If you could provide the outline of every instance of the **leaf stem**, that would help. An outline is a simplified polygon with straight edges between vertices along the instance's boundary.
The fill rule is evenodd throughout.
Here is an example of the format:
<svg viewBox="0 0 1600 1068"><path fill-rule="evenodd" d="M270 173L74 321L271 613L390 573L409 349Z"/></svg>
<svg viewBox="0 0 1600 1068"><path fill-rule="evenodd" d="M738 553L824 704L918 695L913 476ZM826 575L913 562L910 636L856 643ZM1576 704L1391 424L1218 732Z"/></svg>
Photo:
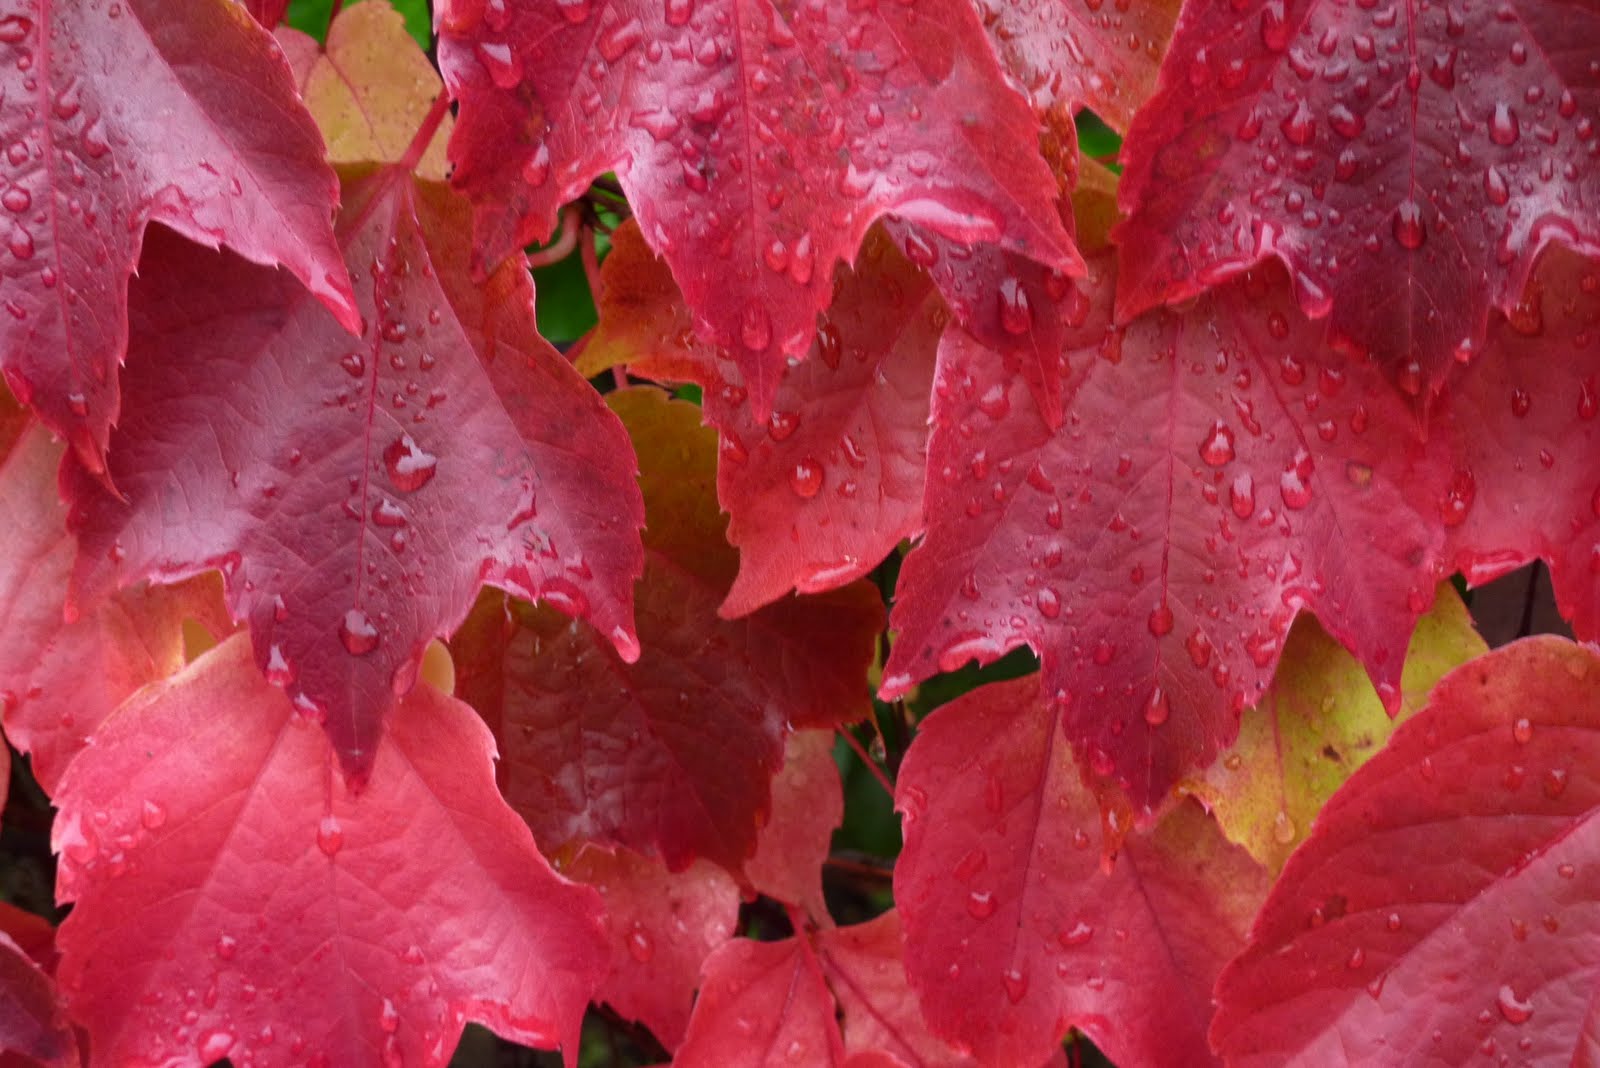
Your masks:
<svg viewBox="0 0 1600 1068"><path fill-rule="evenodd" d="M328 28L331 30L332 25L340 13L342 8L343 0L332 0L329 13L328 22Z"/></svg>
<svg viewBox="0 0 1600 1068"><path fill-rule="evenodd" d="M869 771L874 776L892 801L895 796L895 789L883 771L869 755L849 729L841 726L837 731L846 741Z"/></svg>
<svg viewBox="0 0 1600 1068"><path fill-rule="evenodd" d="M569 205L561 210L559 229L554 242L544 248L529 254L527 258L530 269L535 269L551 265L564 259L571 254L578 245L582 229L579 210L575 205Z"/></svg>
<svg viewBox="0 0 1600 1068"><path fill-rule="evenodd" d="M424 117L399 163L400 167L407 172L414 172L421 159L425 153L444 118L448 114L451 103L448 92L441 91Z"/></svg>

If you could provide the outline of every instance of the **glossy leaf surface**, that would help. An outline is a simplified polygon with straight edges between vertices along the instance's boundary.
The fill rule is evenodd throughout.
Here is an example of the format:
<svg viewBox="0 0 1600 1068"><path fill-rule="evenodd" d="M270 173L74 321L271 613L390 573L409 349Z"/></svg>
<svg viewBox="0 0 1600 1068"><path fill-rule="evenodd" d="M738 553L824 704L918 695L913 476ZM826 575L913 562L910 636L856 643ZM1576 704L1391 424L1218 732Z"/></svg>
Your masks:
<svg viewBox="0 0 1600 1068"><path fill-rule="evenodd" d="M863 679L883 617L877 592L863 582L823 596L786 602L733 622L716 615L737 565L712 497L716 435L698 425L698 409L643 386L609 396L638 449L647 516L645 575L636 593L642 657L626 665L599 633L543 609L486 598L456 645L461 694L496 725L506 763L507 795L549 850L574 840L623 845L681 868L699 856L737 872L754 851L790 726L827 726L860 718L871 709Z"/></svg>
<svg viewBox="0 0 1600 1068"><path fill-rule="evenodd" d="M465 204L447 190L386 169L351 181L340 231L369 322L360 341L347 337L326 312L273 273L163 234L153 235L134 297L133 353L125 380L131 407L116 435L109 473L126 499L120 502L80 475L71 481L82 548L77 577L87 589L147 577L169 580L219 565L228 577L230 609L250 623L259 666L313 714L324 718L346 768L358 775L369 768L385 712L410 686L426 642L455 628L485 580L592 620L630 656L638 655L631 614L641 512L625 433L586 384L534 333L531 283L524 268L509 262L481 288L468 278Z"/></svg>
<svg viewBox="0 0 1600 1068"><path fill-rule="evenodd" d="M1127 837L1108 872L1101 868L1101 803L1084 785L1059 714L1040 694L1038 676L982 687L933 712L907 754L897 785L897 806L905 820L906 844L895 871L895 893L906 934L906 971L934 1031L969 1048L981 1064L1042 1063L1072 1025L1082 1029L1117 1063L1178 1066L1210 1063L1206 1039L1212 985L1225 962L1242 948L1249 921L1267 888L1266 874L1241 850L1226 842L1213 822L1192 805L1182 805L1147 836Z"/></svg>
<svg viewBox="0 0 1600 1068"><path fill-rule="evenodd" d="M936 291L878 230L868 235L855 269L840 268L835 299L824 317L808 359L784 377L765 423L753 418L742 373L725 352L699 340L666 265L653 257L633 226L618 231L602 272L601 325L585 346L578 366L588 375L622 363L633 373L667 381L691 381L703 389L703 418L719 430L718 500L730 518L726 539L739 549L739 573L720 611L731 617L744 615L793 591L816 592L841 586L871 570L905 538L920 531L929 399L938 339L949 317Z"/></svg>
<svg viewBox="0 0 1600 1068"><path fill-rule="evenodd" d="M731 350L759 418L768 415L787 356L802 356L812 343L815 315L827 305L835 262L852 258L874 218L892 212L961 242L993 242L1073 272L1082 264L1051 209L1053 182L1035 151L1036 125L1025 103L1005 86L977 16L964 0L926 0L916 5L734 3L730 0L543 3L454 0L439 7L441 67L462 112L451 148L456 183L478 203L477 234L489 262L552 230L558 208L605 171L615 171L648 240L670 264L704 338Z"/></svg>
<svg viewBox="0 0 1600 1068"><path fill-rule="evenodd" d="M1117 233L1127 258L1118 286L1119 307L1125 319L1160 301L1184 299L1271 256L1289 266L1303 310L1328 320L1333 333L1392 368L1411 392L1441 385L1451 362L1481 349L1491 309L1514 309L1539 251L1549 242L1600 253L1600 60L1600 11L1588 3L1361 5L1316 0L1195 1L1187 6L1162 68L1160 88L1128 133L1122 201L1131 218Z"/></svg>
<svg viewBox="0 0 1600 1068"><path fill-rule="evenodd" d="M378 746L371 783L357 796L341 783L326 734L295 714L286 695L260 678L243 635L208 653L181 675L126 702L69 769L60 786L54 844L62 855L58 894L76 904L60 935L60 980L73 1014L89 1028L97 1058L201 1066L223 1056L260 1065L446 1063L469 1017L526 1044L563 1045L574 1064L579 1018L608 966L598 894L555 877L492 784L492 739L469 708L423 685L403 701Z"/></svg>
<svg viewBox="0 0 1600 1068"><path fill-rule="evenodd" d="M1600 656L1558 638L1539 636L1507 646L1458 669L1441 683L1428 707L1407 723L1326 805L1310 838L1291 859L1256 922L1249 949L1227 968L1218 986L1219 1011L1211 1037L1230 1063L1245 1066L1319 1061L1463 1063L1503 1055L1522 1063L1583 1064L1599 1041L1594 1017L1596 901L1596 835L1600 780L1594 773L1600 729Z"/></svg>
<svg viewBox="0 0 1600 1068"><path fill-rule="evenodd" d="M0 278L0 366L12 391L71 441L85 463L98 468L120 407L116 372L126 351L127 288L147 221L160 222L212 247L222 242L249 260L286 267L353 329L360 319L329 223L337 198L337 183L323 160L321 140L269 35L227 0L30 0L5 13L0 34L0 136L9 147Z"/></svg>

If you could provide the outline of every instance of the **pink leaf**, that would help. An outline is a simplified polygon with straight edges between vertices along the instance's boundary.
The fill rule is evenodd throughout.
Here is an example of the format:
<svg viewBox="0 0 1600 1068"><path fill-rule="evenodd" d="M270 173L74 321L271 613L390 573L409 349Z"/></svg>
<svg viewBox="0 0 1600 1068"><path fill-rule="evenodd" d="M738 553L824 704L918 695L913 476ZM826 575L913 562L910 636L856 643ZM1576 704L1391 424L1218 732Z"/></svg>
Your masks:
<svg viewBox="0 0 1600 1068"><path fill-rule="evenodd" d="M792 938L770 944L740 938L725 944L707 960L702 988L691 1018L687 1037L673 1062L675 1068L772 1068L797 1064L829 1068L843 1064L844 1050L832 997L813 949L801 938Z"/></svg>
<svg viewBox="0 0 1600 1068"><path fill-rule="evenodd" d="M1411 393L1442 384L1453 357L1468 358L1482 346L1490 310L1515 307L1540 248L1557 241L1589 254L1600 252L1600 142L1594 135L1600 116L1600 14L1590 5L1533 2L1516 6L1440 4L1418 9L1309 0L1200 1L1187 6L1163 65L1159 91L1134 121L1124 153L1128 168L1120 195L1130 218L1116 234L1128 258L1117 289L1120 312L1126 319L1159 302L1182 300L1271 256L1290 267L1300 304L1310 316L1328 316L1333 333L1393 368Z"/></svg>
<svg viewBox="0 0 1600 1068"><path fill-rule="evenodd" d="M760 832L756 853L745 865L745 873L755 890L782 903L803 907L814 922L825 926L831 923L822 888L822 868L831 851L831 837L844 818L844 799L837 766L832 753L833 731L809 730L792 733L787 743L783 768L772 781L772 816Z"/></svg>
<svg viewBox="0 0 1600 1068"><path fill-rule="evenodd" d="M1587 1064L1598 1042L1593 1009L1597 975L1592 949L1600 921L1596 863L1600 822L1600 656L1558 638L1532 638L1487 654L1454 671L1435 689L1430 706L1397 730L1387 747L1361 768L1323 809L1308 841L1291 857L1255 925L1249 945L1220 978L1213 1042L1233 1066L1297 1063L1466 1063L1503 1057L1529 1064Z"/></svg>
<svg viewBox="0 0 1600 1068"><path fill-rule="evenodd" d="M367 327L358 343L281 275L153 233L133 301L133 351L126 377L130 409L115 434L109 472L126 500L120 501L79 475L70 479L82 547L77 575L86 589L147 576L167 580L217 566L228 576L230 608L250 623L259 666L314 714L323 715L346 768L358 775L369 767L386 710L410 688L425 644L455 627L485 581L591 620L630 657L637 655L630 588L641 567L636 532L642 513L625 433L595 394L534 331L531 280L522 265L509 261L480 287L468 280L465 204L447 190L385 169L350 183L339 234L359 285Z"/></svg>
<svg viewBox="0 0 1600 1068"><path fill-rule="evenodd" d="M898 781L897 806L904 816L906 843L895 872L895 894L905 926L907 971L935 1032L969 1047L981 1064L1041 1063L1075 1025L1118 1063L1184 1066L1211 1062L1205 1038L1212 985L1225 962L1242 946L1248 923L1267 887L1265 873L1194 806L1184 803L1147 836L1128 837L1108 872L1101 868L1101 804L1082 783L1059 714L1039 693L1038 677L979 688L931 714L908 752Z"/></svg>
<svg viewBox="0 0 1600 1068"><path fill-rule="evenodd" d="M8 609L0 618L0 706L8 739L31 758L32 773L47 791L53 791L62 770L104 718L137 688L175 672L184 663L183 620L193 616L222 631L226 622L217 584L200 578L176 587L133 587L85 606L70 622L63 617L76 547L66 530L67 510L58 496L57 475L64 449L35 421L24 431L0 468L0 599Z"/></svg>
<svg viewBox="0 0 1600 1068"><path fill-rule="evenodd" d="M1082 263L1051 209L1055 183L1034 149L1037 124L1024 102L1008 89L967 0L923 0L915 6L850 4L840 0L796 8L764 2L625 0L613 3L506 4L451 0L439 10L441 68L462 112L451 150L456 182L478 203L477 234L489 262L552 229L560 205L582 193L595 176L614 169L650 243L671 265L704 338L732 351L759 419L768 415L787 357L805 354L829 298L834 264L852 257L874 219L892 212L956 240L994 242L1076 274Z"/></svg>
<svg viewBox="0 0 1600 1068"><path fill-rule="evenodd" d="M584 847L563 873L597 888L605 905L607 934L611 945L611 970L596 996L627 1017L642 1022L669 1051L677 1048L683 1041L702 966L709 954L734 936L739 908L739 887L727 874L708 861L698 861L679 873L670 873L661 863L621 848L613 853L594 846Z"/></svg>
<svg viewBox="0 0 1600 1068"><path fill-rule="evenodd" d="M328 224L339 189L323 158L323 144L271 36L221 0L124 0L111 4L32 0L0 23L0 93L6 102L2 135L13 169L5 196L4 256L0 366L11 389L68 438L89 468L98 469L120 407L116 372L128 344L126 290L147 222L161 222L212 248L223 242L247 260L285 266L353 330L359 321L348 277Z"/></svg>
<svg viewBox="0 0 1600 1068"><path fill-rule="evenodd" d="M22 1064L44 1068L75 1068L82 1063L76 1038L60 1006L55 984L40 966L4 931L0 931L0 1059L9 1065Z"/></svg>
<svg viewBox="0 0 1600 1068"><path fill-rule="evenodd" d="M61 982L74 1016L88 1028L97 1060L203 1066L223 1056L256 1065L444 1064L470 1018L517 1042L562 1047L575 1065L581 1011L607 970L599 897L554 875L492 784L492 740L468 707L423 686L400 704L375 752L376 773L359 797L339 782L325 734L294 713L287 697L261 679L242 635L211 651L184 673L133 698L112 717L62 778L53 844L62 853L58 893L75 907L60 931Z"/></svg>

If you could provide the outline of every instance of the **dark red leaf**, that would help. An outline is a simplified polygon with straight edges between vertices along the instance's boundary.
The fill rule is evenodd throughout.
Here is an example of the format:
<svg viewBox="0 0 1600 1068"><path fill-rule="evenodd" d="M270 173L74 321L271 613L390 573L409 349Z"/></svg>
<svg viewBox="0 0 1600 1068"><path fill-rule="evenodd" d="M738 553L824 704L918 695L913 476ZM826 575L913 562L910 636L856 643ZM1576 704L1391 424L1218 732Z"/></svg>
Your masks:
<svg viewBox="0 0 1600 1068"><path fill-rule="evenodd" d="M630 657L636 655L631 587L642 563L635 533L643 515L625 433L595 394L534 331L531 279L521 264L509 261L481 287L468 280L465 203L448 191L386 169L351 181L339 233L359 286L368 326L358 343L282 275L154 233L133 293L133 345L125 381L129 408L115 435L109 473L126 500L119 501L80 475L70 478L82 548L77 574L87 588L149 576L166 580L219 566L228 577L231 610L250 621L258 664L307 708L323 716L347 768L358 774L369 766L386 710L409 689L427 641L454 628L485 581L591 620Z"/></svg>
<svg viewBox="0 0 1600 1068"><path fill-rule="evenodd" d="M1061 108L1070 114L1087 107L1115 129L1125 131L1134 114L1155 90L1158 67L1172 32L1180 4L1175 0L1148 0L1123 4L1083 3L1078 0L983 0L978 8L1003 63L1028 94L1036 110L1043 112Z"/></svg>
<svg viewBox="0 0 1600 1068"><path fill-rule="evenodd" d="M90 1030L96 1060L202 1066L222 1057L258 1065L444 1064L470 1018L517 1042L562 1047L575 1065L580 1018L608 966L599 896L551 873L524 826L493 789L491 737L467 707L423 685L401 702L377 746L375 775L358 797L339 781L330 744L253 666L248 641L240 635L196 661L189 670L129 700L62 777L53 845L62 854L58 894L75 906L60 932L60 981L73 1015Z"/></svg>
<svg viewBox="0 0 1600 1068"><path fill-rule="evenodd" d="M1110 279L1099 259L1080 327L1068 331L1067 419L1053 433L1001 358L955 330L943 341L930 446L926 540L905 562L893 622L900 633L885 670L884 694L901 695L918 679L1028 643L1044 656L1045 691L1061 704L1072 744L1099 774L1116 774L1143 809L1152 810L1184 770L1208 763L1237 730L1237 713L1264 692L1295 612L1308 607L1393 697L1410 629L1430 600L1444 551L1436 482L1405 400L1372 368L1353 367L1315 342L1319 330L1299 317L1277 273L1257 273L1177 313L1154 313L1117 332L1109 329Z"/></svg>
<svg viewBox="0 0 1600 1068"><path fill-rule="evenodd" d="M1187 6L1163 65L1158 92L1134 121L1124 153L1128 167L1121 197L1131 217L1117 233L1127 258L1118 288L1119 313L1127 319L1158 302L1184 299L1273 255L1290 267L1301 306L1313 317L1328 316L1333 333L1391 366L1411 392L1442 383L1451 361L1482 347L1490 308L1513 309L1540 249L1550 241L1600 253L1600 11L1592 5L1537 1L1516 6L1439 4L1416 9L1310 0L1199 0Z"/></svg>
<svg viewBox="0 0 1600 1068"><path fill-rule="evenodd" d="M66 508L58 497L57 476L64 449L35 421L19 438L0 468L0 603L7 607L0 619L0 710L9 742L31 757L32 773L47 792L53 790L62 770L104 718L138 687L173 673L184 664L183 620L192 616L225 633L227 622L218 583L202 578L174 587L136 586L85 606L70 622L63 616L76 548L66 529Z"/></svg>
<svg viewBox="0 0 1600 1068"><path fill-rule="evenodd" d="M598 889L606 910L606 928L611 947L611 969L595 997L629 1018L642 1022L669 1051L683 1042L701 969L708 955L731 938L735 932L740 899L738 885L719 868L707 861L698 861L679 873L671 873L659 862L626 850L609 851L588 845L563 872Z"/></svg>
<svg viewBox="0 0 1600 1068"><path fill-rule="evenodd" d="M922 0L917 4L732 4L731 0L522 3L452 0L439 11L441 67L462 111L451 149L456 181L479 205L476 232L489 261L552 229L558 209L603 172L615 170L649 242L669 262L705 338L732 351L759 417L767 416L788 356L803 356L813 341L816 314L829 304L834 263L852 257L874 219L890 212L957 240L993 242L1075 274L1082 263L1051 209L1055 184L1035 151L1036 123L1026 104L1006 87L976 15L965 0Z"/></svg>
<svg viewBox="0 0 1600 1068"><path fill-rule="evenodd" d="M3 202L7 210L0 337L0 366L10 387L71 441L83 462L97 470L120 407L116 372L126 350L127 288L147 221L161 222L212 248L222 242L249 261L283 265L322 299L351 330L360 322L350 283L328 225L339 189L323 158L323 144L270 34L218 0L119 0L113 4L33 0L0 21L0 89L6 104L1 131L13 168Z"/></svg>
<svg viewBox="0 0 1600 1068"><path fill-rule="evenodd" d="M906 756L897 785L897 807L904 815L906 843L895 872L895 894L906 929L906 971L936 1032L971 1049L981 1064L1042 1063L1070 1025L1084 1030L1116 1063L1185 1066L1211 1063L1205 1038L1212 986L1224 963L1242 947L1248 924L1267 888L1266 873L1192 804L1179 805L1151 834L1129 837L1107 873L1101 863L1101 803L1083 784L1060 717L1033 677L974 690L930 715Z"/></svg>
<svg viewBox="0 0 1600 1068"><path fill-rule="evenodd" d="M5 933L0 930L0 1056L8 1065L18 1063L46 1068L74 1068L81 1063L76 1038L60 1007L54 981Z"/></svg>
<svg viewBox="0 0 1600 1068"><path fill-rule="evenodd" d="M816 592L844 585L871 570L904 539L920 531L929 397L939 334L949 316L927 279L900 256L880 230L869 233L854 271L840 267L834 297L807 360L787 374L778 388L769 420L757 423L748 405L741 372L730 357L693 335L689 314L664 264L653 257L632 225L615 233L613 250L604 265L599 327L585 346L579 368L591 375L620 362L647 378L694 382L703 388L703 418L719 430L718 499L730 518L727 539L739 549L739 573L720 611L729 618L744 615L792 591Z"/></svg>
<svg viewBox="0 0 1600 1068"><path fill-rule="evenodd" d="M1311 837L1290 859L1256 923L1249 947L1221 976L1213 1042L1233 1066L1303 1063L1469 1063L1584 1064L1596 1049L1594 944L1600 927L1600 839L1600 656L1560 638L1531 638L1473 660L1440 682L1429 707L1398 729L1387 747L1358 771L1321 811Z"/></svg>
<svg viewBox="0 0 1600 1068"><path fill-rule="evenodd" d="M1454 430L1454 457L1449 472L1444 522L1453 524L1451 568L1462 570L1473 584L1483 583L1537 556L1548 561L1558 603L1580 639L1600 640L1600 462L1600 277L1600 265L1557 247L1545 253L1525 295L1508 319L1493 318L1483 355L1454 376L1440 403L1439 428Z"/></svg>
<svg viewBox="0 0 1600 1068"><path fill-rule="evenodd" d="M260 24L269 29L276 27L284 18L290 5L290 0L242 0L243 5Z"/></svg>
<svg viewBox="0 0 1600 1068"><path fill-rule="evenodd" d="M784 738L790 726L828 726L861 718L871 710L864 679L882 623L882 603L874 588L862 582L823 596L786 601L734 622L715 615L738 566L711 493L716 453L714 433L699 426L697 409L645 386L608 397L635 439L647 512L645 575L637 590L637 616L643 656L627 665L599 634L548 611L487 597L454 647L461 673L458 692L496 726L505 757L506 793L548 850L574 840L620 845L663 858L675 871L704 856L737 873L756 848L757 831L769 811L769 785L783 758Z"/></svg>
<svg viewBox="0 0 1600 1068"><path fill-rule="evenodd" d="M801 1064L818 1068L835 1068L843 1063L845 1055L832 997L814 951L804 939L792 938L770 944L740 938L726 944L707 959L702 987L691 1018L687 1038L674 1059L674 1068L770 1068Z"/></svg>

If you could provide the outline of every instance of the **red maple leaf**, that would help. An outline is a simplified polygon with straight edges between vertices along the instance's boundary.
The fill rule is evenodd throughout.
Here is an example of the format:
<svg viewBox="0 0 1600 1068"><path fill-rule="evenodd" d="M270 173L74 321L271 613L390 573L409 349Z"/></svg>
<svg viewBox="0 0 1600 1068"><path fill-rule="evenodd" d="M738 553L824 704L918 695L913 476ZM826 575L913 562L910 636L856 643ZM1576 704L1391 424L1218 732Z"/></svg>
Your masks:
<svg viewBox="0 0 1600 1068"><path fill-rule="evenodd" d="M1515 307L1540 248L1556 240L1593 255L1600 243L1600 11L1587 4L1532 2L1515 5L1352 5L1321 0L1202 0L1187 7L1162 68L1160 89L1132 124L1124 154L1128 166L1121 198L1131 218L1116 233L1126 258L1118 289L1120 314L1128 318L1158 302L1179 300L1273 255L1289 266L1301 305L1311 316L1328 316L1333 333L1395 368L1410 391L1441 384L1453 357L1469 358L1483 343L1489 310Z"/></svg>
<svg viewBox="0 0 1600 1068"><path fill-rule="evenodd" d="M136 586L88 605L69 621L63 616L76 547L66 530L67 511L58 494L57 477L64 448L34 421L11 449L0 469L0 599L7 609L0 621L0 708L8 741L31 758L31 772L47 792L53 790L62 770L98 726L132 692L179 669L184 664L183 620L194 616L221 634L228 629L218 584L200 578L178 586Z"/></svg>
<svg viewBox="0 0 1600 1068"><path fill-rule="evenodd" d="M108 473L124 497L120 501L81 475L69 476L81 549L77 576L85 588L146 577L168 580L217 566L229 577L229 607L250 623L259 665L326 724L348 770L359 775L370 763L385 710L410 687L426 642L454 628L485 580L591 620L629 657L637 655L630 588L641 567L636 533L642 514L626 433L594 393L534 331L531 280L521 263L508 262L481 287L468 279L466 203L447 190L389 168L351 181L339 230L368 323L360 340L349 338L327 312L279 274L159 233L152 233L133 301L132 354L125 378L129 409L113 440Z"/></svg>
<svg viewBox="0 0 1600 1068"><path fill-rule="evenodd" d="M921 678L1028 643L1044 656L1045 690L1063 705L1071 741L1099 773L1117 775L1148 811L1188 767L1205 765L1237 731L1237 716L1267 685L1293 615L1304 606L1363 661L1380 685L1393 688L1412 625L1431 597L1444 545L1429 464L1406 401L1373 367L1352 367L1315 341L1320 331L1298 315L1277 273L1253 274L1179 312L1155 312L1122 329L1110 329L1110 278L1096 259L1082 325L1066 333L1067 418L1053 432L1001 358L960 332L947 332L941 353L929 462L927 537L903 568L893 622L900 634L885 670L884 694L899 695Z"/></svg>
<svg viewBox="0 0 1600 1068"><path fill-rule="evenodd" d="M1547 250L1518 305L1507 318L1494 317L1482 357L1455 373L1437 405L1436 436L1450 435L1453 448L1441 518L1452 527L1450 568L1462 571L1473 585L1481 584L1538 556L1548 561L1558 604L1580 639L1600 640L1600 395L1600 265L1558 247Z"/></svg>
<svg viewBox="0 0 1600 1068"><path fill-rule="evenodd" d="M1137 3L1079 3L1072 0L986 0L978 7L1004 66L1027 93L1037 111L1064 109L1069 115L1086 107L1114 128L1125 132L1136 111L1155 91L1158 70L1181 5L1175 0L1147 0Z"/></svg>
<svg viewBox="0 0 1600 1068"><path fill-rule="evenodd" d="M728 0L565 0L555 3L453 0L438 11L440 67L462 110L451 150L457 184L479 204L476 232L489 262L552 229L559 208L603 172L615 170L648 241L671 265L704 337L732 352L759 418L767 416L787 357L805 354L815 333L815 316L828 305L835 262L852 257L874 219L890 212L957 240L993 242L1076 274L1082 263L1051 208L1055 183L1034 149L1038 125L1024 102L1006 87L979 22L966 0L927 0L911 5L733 3Z"/></svg>
<svg viewBox="0 0 1600 1068"><path fill-rule="evenodd" d="M578 366L589 375L623 362L632 373L661 380L694 382L703 388L703 419L719 430L718 500L731 517L726 537L739 551L739 572L720 611L729 618L744 615L789 593L831 590L862 576L920 528L929 400L938 336L950 316L925 276L899 255L881 230L869 233L855 269L839 268L834 301L825 313L809 358L788 373L778 387L768 420L758 423L747 403L742 374L730 356L696 337L676 286L632 225L618 230L603 269L599 327L588 339Z"/></svg>
<svg viewBox="0 0 1600 1068"><path fill-rule="evenodd" d="M974 690L930 715L907 753L896 789L907 841L895 871L895 894L906 929L906 968L935 1032L970 1047L981 1064L1017 1064L1042 1062L1071 1025L1081 1028L1117 1063L1183 1066L1210 1063L1206 1039L1212 985L1225 962L1242 947L1249 922L1267 889L1266 873L1192 804L1182 804L1150 834L1127 837L1108 872L1101 869L1101 803L1082 781L1060 717L1033 677Z"/></svg>
<svg viewBox="0 0 1600 1068"><path fill-rule="evenodd" d="M1600 740L1600 656L1562 639L1540 636L1502 648L1460 667L1437 686L1429 707L1398 729L1387 747L1364 765L1322 809L1309 840L1293 854L1255 923L1249 946L1224 972L1217 986L1218 1012L1210 1037L1230 1064L1427 1062L1458 1065L1502 1055L1530 1064L1581 1064L1593 1049L1596 916Z"/></svg>
<svg viewBox="0 0 1600 1068"><path fill-rule="evenodd" d="M732 622L715 614L738 565L724 539L711 488L716 457L714 433L699 426L697 409L649 386L610 394L637 447L647 511L644 576L636 592L642 657L627 665L593 628L575 627L551 611L486 597L453 645L459 668L458 692L485 716L501 741L507 795L549 850L577 840L623 845L681 868L699 856L737 873L754 851L790 726L829 726L862 718L871 711L864 679L882 623L881 599L865 582L818 597L787 601Z"/></svg>
<svg viewBox="0 0 1600 1068"><path fill-rule="evenodd" d="M518 1042L563 1047L574 1065L582 1010L607 970L599 895L553 875L523 824L493 788L493 740L469 708L423 685L402 701L376 748L376 774L358 796L340 783L329 743L253 666L247 640L240 635L197 660L189 670L129 700L62 777L53 845L62 854L57 896L75 906L60 931L60 981L72 1014L89 1030L96 1058L112 1063L206 1064L223 1057L263 1065L445 1064L469 1017Z"/></svg>
<svg viewBox="0 0 1600 1068"><path fill-rule="evenodd" d="M802 1064L824 1068L837 1068L844 1063L845 1053L833 998L814 950L806 939L797 937L769 943L737 938L717 950L706 962L703 979L685 1040L674 1059L674 1068L721 1068L728 1065L775 1066L783 1064Z"/></svg>
<svg viewBox="0 0 1600 1068"><path fill-rule="evenodd" d="M832 835L843 821L844 799L837 765L833 756L834 730L813 729L793 732L787 741L783 767L772 781L772 815L760 832L755 855L745 864L744 873L756 891L779 902L804 909L816 924L831 923L823 892L821 871L831 852Z"/></svg>
<svg viewBox="0 0 1600 1068"><path fill-rule="evenodd" d="M675 1050L683 1041L702 965L709 954L733 937L738 917L740 889L731 877L709 861L697 861L681 872L671 873L662 863L625 849L613 851L586 845L562 873L597 888L605 905L607 934L611 945L611 968L595 997L627 1017L644 1023L667 1050Z"/></svg>
<svg viewBox="0 0 1600 1068"><path fill-rule="evenodd" d="M20 12L0 17L0 91L6 103L0 129L12 167L3 196L5 252L0 269L0 368L15 394L71 440L83 462L97 470L120 407L116 372L126 350L127 288L147 222L161 222L210 247L223 243L248 260L285 266L333 309L342 325L353 330L360 323L349 281L329 225L338 190L315 125L300 102L287 66L271 36L221 0L125 0L107 5L29 0Z"/></svg>

